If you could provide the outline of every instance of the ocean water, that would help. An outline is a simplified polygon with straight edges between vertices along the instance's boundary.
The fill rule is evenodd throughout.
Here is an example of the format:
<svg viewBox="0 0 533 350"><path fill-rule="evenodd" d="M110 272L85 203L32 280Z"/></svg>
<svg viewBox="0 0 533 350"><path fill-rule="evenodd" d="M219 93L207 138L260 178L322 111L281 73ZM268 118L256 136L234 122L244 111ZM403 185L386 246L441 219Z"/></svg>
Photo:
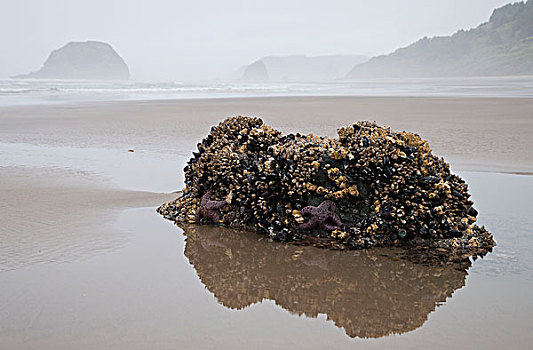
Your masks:
<svg viewBox="0 0 533 350"><path fill-rule="evenodd" d="M376 80L318 82L314 83L282 82L223 82L219 81L195 83L183 82L98 81L52 80L26 80L8 79L0 80L0 106L108 101L209 98L252 97L277 96L410 96L519 97L533 97L533 75L522 77L432 78Z"/></svg>

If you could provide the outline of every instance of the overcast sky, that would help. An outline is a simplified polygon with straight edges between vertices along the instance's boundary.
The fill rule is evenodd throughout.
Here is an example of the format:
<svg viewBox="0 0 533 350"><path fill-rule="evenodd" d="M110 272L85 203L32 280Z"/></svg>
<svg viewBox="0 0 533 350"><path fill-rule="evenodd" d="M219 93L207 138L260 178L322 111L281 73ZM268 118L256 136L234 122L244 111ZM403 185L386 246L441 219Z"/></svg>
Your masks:
<svg viewBox="0 0 533 350"><path fill-rule="evenodd" d="M99 40L110 43L129 65L133 79L142 80L176 81L210 78L228 73L265 55L303 54L307 55L350 54L376 55L385 54L425 36L449 35L460 29L468 29L487 21L494 8L507 4L509 0L276 0L259 1L213 0L207 1L195 0L0 0L0 78L39 69L51 51L71 41Z"/></svg>

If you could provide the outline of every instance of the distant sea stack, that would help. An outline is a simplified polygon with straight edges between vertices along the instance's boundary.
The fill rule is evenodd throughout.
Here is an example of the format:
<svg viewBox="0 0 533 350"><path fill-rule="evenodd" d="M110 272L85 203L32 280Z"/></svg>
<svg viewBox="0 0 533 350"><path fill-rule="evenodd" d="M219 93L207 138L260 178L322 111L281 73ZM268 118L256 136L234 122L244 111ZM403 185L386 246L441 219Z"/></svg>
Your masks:
<svg viewBox="0 0 533 350"><path fill-rule="evenodd" d="M350 79L367 78L424 77L479 76L533 75L533 0L506 5L493 11L489 21L469 30L460 30L451 36L428 38L423 38L407 47L399 49L391 54L375 57L366 62L355 66L346 78Z"/></svg>
<svg viewBox="0 0 533 350"><path fill-rule="evenodd" d="M242 76L242 80L249 81L267 81L269 78L268 72L264 63L260 60L259 60L246 67Z"/></svg>
<svg viewBox="0 0 533 350"><path fill-rule="evenodd" d="M291 55L287 56L265 56L245 68L250 68L258 62L262 62L268 73L269 81L310 82L329 81L342 78L357 64L367 61L369 57L358 55L338 55L316 56Z"/></svg>
<svg viewBox="0 0 533 350"><path fill-rule="evenodd" d="M51 53L40 70L27 74L19 75L12 78L25 79L69 79L92 80L128 80L130 76L129 69L125 62L109 44L103 42L93 41L87 41L85 42L70 42Z"/></svg>

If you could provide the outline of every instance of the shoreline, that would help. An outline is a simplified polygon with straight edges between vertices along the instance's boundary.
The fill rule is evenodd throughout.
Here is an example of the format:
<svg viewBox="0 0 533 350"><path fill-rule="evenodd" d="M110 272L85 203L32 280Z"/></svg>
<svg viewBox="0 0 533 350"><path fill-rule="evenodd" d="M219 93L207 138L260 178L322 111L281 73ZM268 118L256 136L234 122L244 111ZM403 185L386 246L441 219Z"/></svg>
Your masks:
<svg viewBox="0 0 533 350"><path fill-rule="evenodd" d="M122 81L93 81L50 79L52 80L32 80L0 79L0 104L9 105L69 103L79 101L127 101L242 98L260 98L303 97L308 96L320 98L333 96L352 97L467 97L485 97L489 98L508 97L518 97L529 98L533 97L533 76L486 76L477 77L388 78L384 79L340 79L329 81L290 82L286 81L249 82L241 81L212 81L194 82L190 81L174 82L138 81L134 80Z"/></svg>
<svg viewBox="0 0 533 350"><path fill-rule="evenodd" d="M163 104L194 103L201 102L237 102L241 101L254 102L261 102L261 100L289 100L300 99L298 100L313 99L323 100L332 99L375 99L392 100L396 99L409 100L425 99L444 100L532 100L533 96L505 96L501 95L493 96L471 95L404 95L337 95L276 95L254 96L232 96L210 97L198 96L200 97L191 97L153 98L131 99L113 99L91 100L62 100L57 102L51 103L12 104L0 105L0 109L21 109L35 107L62 107L83 106L85 107L121 104L133 104L137 103L142 105L153 104Z"/></svg>

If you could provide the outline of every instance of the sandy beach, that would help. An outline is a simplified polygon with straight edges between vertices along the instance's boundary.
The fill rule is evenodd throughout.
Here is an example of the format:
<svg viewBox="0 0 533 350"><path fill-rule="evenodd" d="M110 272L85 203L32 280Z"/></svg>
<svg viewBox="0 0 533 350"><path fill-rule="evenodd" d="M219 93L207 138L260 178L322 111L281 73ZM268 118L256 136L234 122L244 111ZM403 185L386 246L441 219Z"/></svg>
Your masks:
<svg viewBox="0 0 533 350"><path fill-rule="evenodd" d="M533 100L528 98L376 97L268 97L262 98L114 102L37 106L4 107L0 111L0 134L2 143L22 143L46 146L110 148L116 149L133 148L140 151L161 153L161 156L178 154L187 157L198 141L208 133L210 128L228 116L245 115L262 117L266 123L285 133L296 132L330 136L336 136L336 129L357 120L371 120L398 130L406 130L416 132L429 141L434 152L461 169L512 172L533 172L533 140L530 136L533 130L532 110Z"/></svg>
<svg viewBox="0 0 533 350"><path fill-rule="evenodd" d="M0 348L5 349L100 349L249 348L252 343L254 348L420 348L449 349L451 345L466 349L528 348L531 342L533 303L528 293L533 286L533 220L531 216L533 183L533 99L521 98L383 97L272 97L262 98L112 102L0 107ZM245 235L248 244L275 257L267 269L249 256L234 234L218 229L184 232L158 216L154 207L175 197L183 182L182 168L196 145L215 124L232 115L255 115L281 131L334 136L337 128L358 120L371 120L395 129L416 132L429 141L435 154L443 156L468 183L479 215L479 223L493 233L498 245L492 254L474 263L466 275L405 264L392 268L378 251L348 259L362 275L355 279L342 273L347 258L336 252L316 252L313 247L296 254L296 247L263 241L258 235ZM318 287L290 290L294 276L293 254L297 255L303 285L335 275L342 297L329 295ZM417 310L405 324L390 321L396 313ZM231 290L230 275L245 276L247 284ZM357 307L337 307L327 301L335 297ZM366 290L356 283L367 279L376 284ZM399 283L388 284L392 278L383 271L393 271ZM384 300L398 300L385 308ZM408 286L419 285L416 294ZM283 271L279 280L273 271ZM365 312L377 316L363 318Z"/></svg>

